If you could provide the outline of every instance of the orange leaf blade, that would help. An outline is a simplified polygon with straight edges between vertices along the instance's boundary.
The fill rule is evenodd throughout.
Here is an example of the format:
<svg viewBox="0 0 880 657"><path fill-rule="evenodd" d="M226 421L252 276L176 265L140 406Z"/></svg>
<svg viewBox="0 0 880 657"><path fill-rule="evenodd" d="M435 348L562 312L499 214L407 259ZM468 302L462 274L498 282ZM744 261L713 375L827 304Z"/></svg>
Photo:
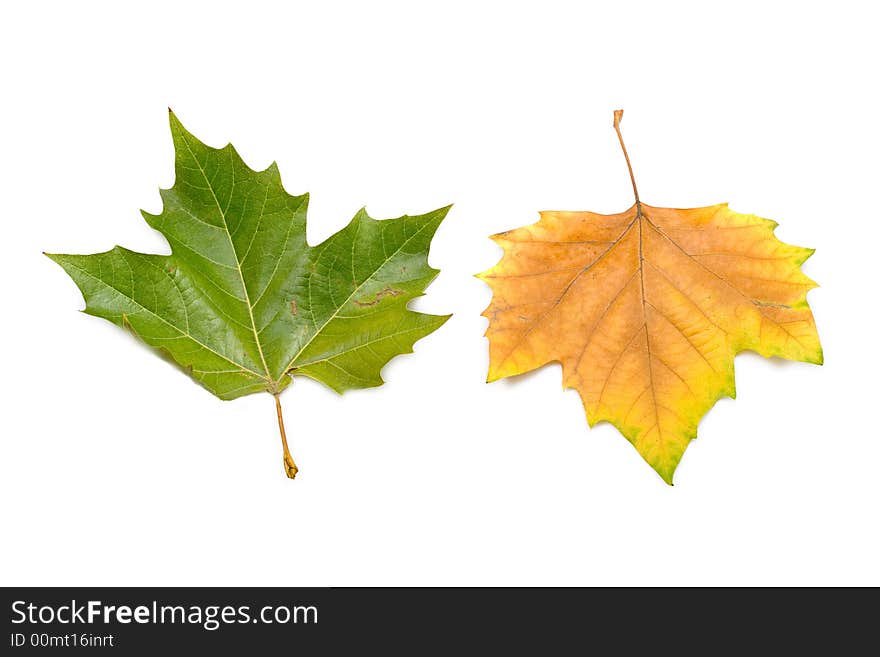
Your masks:
<svg viewBox="0 0 880 657"><path fill-rule="evenodd" d="M591 425L604 420L615 425L665 481L671 484L674 472L702 417L721 396L735 396L734 355L748 349L764 355L822 364L822 351L805 293L816 285L799 270L813 250L783 244L773 236L775 222L731 211L726 204L696 209L657 208L638 203L617 216L584 212L543 212L538 223L494 236L505 252L499 264L480 275L493 289L493 300L484 313L489 320L490 381L527 372L550 362L562 363L564 386L578 390Z"/></svg>

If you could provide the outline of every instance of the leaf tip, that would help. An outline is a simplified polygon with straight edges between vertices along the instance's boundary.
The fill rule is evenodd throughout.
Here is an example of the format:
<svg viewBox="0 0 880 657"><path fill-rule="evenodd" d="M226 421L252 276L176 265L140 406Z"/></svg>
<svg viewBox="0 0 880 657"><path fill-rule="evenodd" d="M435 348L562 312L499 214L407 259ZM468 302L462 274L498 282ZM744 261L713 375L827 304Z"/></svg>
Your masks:
<svg viewBox="0 0 880 657"><path fill-rule="evenodd" d="M655 469L662 479L668 486L674 487L673 478L676 466L671 467L655 468Z"/></svg>
<svg viewBox="0 0 880 657"><path fill-rule="evenodd" d="M506 376L497 366L494 367L490 365L490 367L487 373L486 383L492 383L496 381L500 380Z"/></svg>
<svg viewBox="0 0 880 657"><path fill-rule="evenodd" d="M679 465L687 444L679 451L675 453L659 454L652 459L645 455L639 447L634 444L642 457L667 485L673 486L674 475ZM693 440L696 436L692 436L688 441Z"/></svg>
<svg viewBox="0 0 880 657"><path fill-rule="evenodd" d="M169 125L172 135L173 140L178 144L178 140L187 136L192 137L192 136L186 129L175 113L169 108Z"/></svg>
<svg viewBox="0 0 880 657"><path fill-rule="evenodd" d="M442 219L446 217L454 204L452 203L437 209L435 212Z"/></svg>

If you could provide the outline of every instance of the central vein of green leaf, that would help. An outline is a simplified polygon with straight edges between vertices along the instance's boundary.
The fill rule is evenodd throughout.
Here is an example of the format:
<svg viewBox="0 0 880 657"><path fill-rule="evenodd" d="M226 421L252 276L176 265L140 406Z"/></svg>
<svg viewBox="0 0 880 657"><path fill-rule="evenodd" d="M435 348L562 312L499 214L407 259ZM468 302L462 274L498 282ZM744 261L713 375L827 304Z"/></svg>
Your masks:
<svg viewBox="0 0 880 657"><path fill-rule="evenodd" d="M224 231L236 262L236 269L241 284L255 342L266 375L265 378L269 387L269 393L277 393L277 383L272 377L268 367L255 324L253 309L241 266L226 219L226 214L202 165L190 146L185 137L183 141L196 164L216 205L223 223ZM231 169L233 179L230 194L230 200L234 193L235 185L235 170L233 165Z"/></svg>

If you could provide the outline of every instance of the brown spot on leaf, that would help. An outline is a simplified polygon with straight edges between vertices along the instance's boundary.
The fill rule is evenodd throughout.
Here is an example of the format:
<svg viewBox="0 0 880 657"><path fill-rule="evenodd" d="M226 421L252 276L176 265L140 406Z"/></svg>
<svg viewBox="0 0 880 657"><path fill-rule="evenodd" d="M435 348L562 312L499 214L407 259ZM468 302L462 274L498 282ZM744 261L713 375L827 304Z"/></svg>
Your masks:
<svg viewBox="0 0 880 657"><path fill-rule="evenodd" d="M291 300L290 305L290 311L293 316L296 316L298 312L298 308L297 304L295 300Z"/></svg>
<svg viewBox="0 0 880 657"><path fill-rule="evenodd" d="M383 298L387 296L397 296L404 293L403 291L387 287L380 291L370 300L361 301L359 300L354 301L355 305L362 307L369 307L377 305L381 300Z"/></svg>
<svg viewBox="0 0 880 657"><path fill-rule="evenodd" d="M779 303L769 302L758 300L753 300L753 302L756 306L765 307L773 307L787 309L791 309L791 306L785 304Z"/></svg>

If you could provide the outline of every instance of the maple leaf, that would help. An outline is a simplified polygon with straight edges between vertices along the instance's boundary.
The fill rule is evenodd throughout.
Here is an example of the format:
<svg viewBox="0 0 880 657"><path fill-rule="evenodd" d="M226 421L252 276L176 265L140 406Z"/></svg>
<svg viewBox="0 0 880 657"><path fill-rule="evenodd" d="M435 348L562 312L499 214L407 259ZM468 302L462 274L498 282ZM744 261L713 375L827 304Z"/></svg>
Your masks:
<svg viewBox="0 0 880 657"><path fill-rule="evenodd" d="M694 209L657 208L641 203L620 129L621 110L617 110L613 124L625 156L636 201L626 212L612 215L562 211L542 212L538 223L492 236L505 252L499 264L479 275L493 290L493 299L483 315L489 319L490 363L488 381L525 373L555 360L562 364L564 386L579 391L590 427L603 420L615 425L665 481L671 485L673 474L703 415L723 396L735 397L734 355L748 349L763 355L819 364L824 360L814 321L805 293L816 285L799 268L814 250L784 244L773 235L776 222L731 211L726 204Z"/></svg>
<svg viewBox="0 0 880 657"><path fill-rule="evenodd" d="M380 369L395 355L412 352L413 343L441 326L449 318L407 310L407 302L420 295L439 272L426 262L430 243L449 206L423 215L376 221L361 209L346 227L313 248L306 241L307 194L295 197L284 191L276 163L259 172L249 168L230 144L221 149L210 148L188 132L169 109L170 125L175 151L175 182L173 188L160 190L163 213L141 215L170 242L171 255L142 254L121 247L91 255L46 254L64 268L79 287L86 302L85 311L127 328L149 345L164 351L194 379L219 398L229 400L259 391L274 394L286 474L292 479L298 470L288 450L279 395L297 374L317 380L338 392L381 385Z"/></svg>

